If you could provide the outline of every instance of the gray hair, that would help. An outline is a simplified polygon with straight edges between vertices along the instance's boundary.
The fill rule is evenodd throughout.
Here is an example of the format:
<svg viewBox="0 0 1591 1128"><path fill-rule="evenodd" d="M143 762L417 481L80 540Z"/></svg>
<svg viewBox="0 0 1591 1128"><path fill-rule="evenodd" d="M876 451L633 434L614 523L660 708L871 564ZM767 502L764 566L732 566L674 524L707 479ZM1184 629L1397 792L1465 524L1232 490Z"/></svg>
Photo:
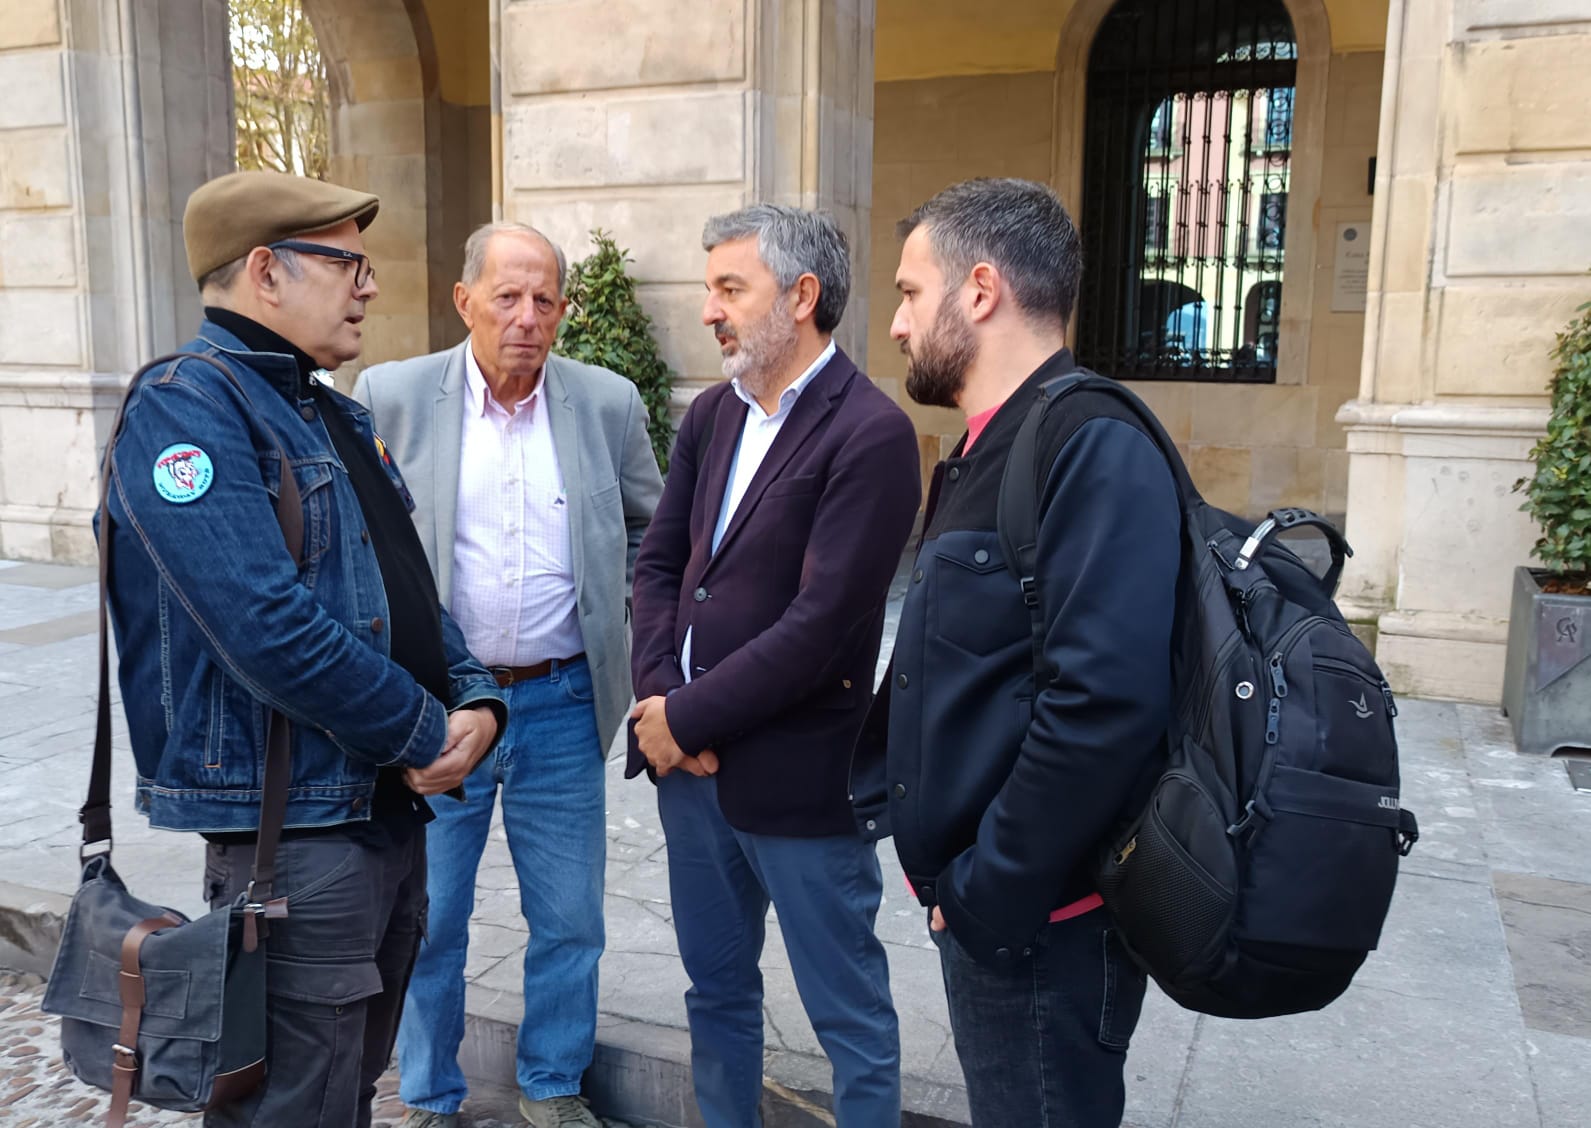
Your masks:
<svg viewBox="0 0 1591 1128"><path fill-rule="evenodd" d="M896 231L903 240L922 225L948 286L959 286L979 261L995 266L1009 283L1017 306L1032 317L1067 323L1076 303L1082 269L1082 252L1078 233L1062 202L1048 186L1034 181L1009 178L968 180L943 189L900 222Z"/></svg>
<svg viewBox="0 0 1591 1128"><path fill-rule="evenodd" d="M556 262L558 296L563 297L567 278L567 260L562 248L541 231L529 225L512 221L496 221L480 225L471 234L466 242L461 280L465 286L472 286L480 277L484 267L488 246L492 238L500 234L516 234L533 236L542 240L552 249Z"/></svg>
<svg viewBox="0 0 1591 1128"><path fill-rule="evenodd" d="M703 248L709 252L723 243L755 235L760 259L773 274L781 291L788 291L804 273L816 276L820 289L813 322L819 331L830 334L839 323L846 307L852 280L847 240L831 216L823 212L809 211L782 205L763 203L709 219L703 230Z"/></svg>
<svg viewBox="0 0 1591 1128"><path fill-rule="evenodd" d="M229 289L242 272L248 259L247 254L213 269L197 282L201 297L208 292L224 292ZM296 280L301 278L303 273L298 253L288 248L275 248L271 253L278 259L289 276Z"/></svg>

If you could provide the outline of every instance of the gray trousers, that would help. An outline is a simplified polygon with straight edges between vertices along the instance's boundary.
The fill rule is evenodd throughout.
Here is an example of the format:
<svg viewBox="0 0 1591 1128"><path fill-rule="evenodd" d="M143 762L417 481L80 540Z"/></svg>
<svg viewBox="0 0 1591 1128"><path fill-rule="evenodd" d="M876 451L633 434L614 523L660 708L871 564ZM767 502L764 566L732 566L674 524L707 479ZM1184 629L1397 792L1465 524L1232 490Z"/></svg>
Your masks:
<svg viewBox="0 0 1591 1128"><path fill-rule="evenodd" d="M267 1076L263 1085L246 1099L205 1114L204 1128L369 1128L377 1080L388 1067L408 980L423 930L426 905L425 835L422 828L402 845L377 848L339 833L284 840L278 849L275 894L289 898L288 917L271 922L267 945ZM253 845L209 845L206 860L206 894L214 907L231 902L248 884L253 858Z"/></svg>

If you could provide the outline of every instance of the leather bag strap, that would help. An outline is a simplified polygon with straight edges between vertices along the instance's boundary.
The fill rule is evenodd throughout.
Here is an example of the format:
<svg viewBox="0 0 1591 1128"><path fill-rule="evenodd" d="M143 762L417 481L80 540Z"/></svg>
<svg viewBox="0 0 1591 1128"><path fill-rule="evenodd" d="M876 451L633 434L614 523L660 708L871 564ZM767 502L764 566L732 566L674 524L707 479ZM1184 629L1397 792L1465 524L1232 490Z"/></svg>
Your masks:
<svg viewBox="0 0 1591 1128"><path fill-rule="evenodd" d="M184 923L174 912L143 920L129 929L122 942L119 990L123 1008L117 1043L114 1048L112 1099L105 1121L106 1128L122 1128L135 1087L138 1072L137 1039L145 997L145 985L141 972L140 953L144 940L157 931Z"/></svg>
<svg viewBox="0 0 1591 1128"><path fill-rule="evenodd" d="M105 448L100 472L99 521L99 618L98 693L95 743L87 797L78 817L83 826L81 855L86 857L89 847L103 842L108 856L113 840L110 806L111 722L108 658L109 647L108 598L114 540L108 502L114 448L122 430L128 403L139 382L149 371L189 360L209 364L223 374L250 407L254 422L276 448L280 475L275 511L288 552L296 564L302 564L304 531L301 496L285 450L276 434L253 410L252 400L233 372L209 354L188 352L166 355L147 364L134 375L118 409ZM261 817L253 887L268 897L275 868L275 852L285 814L287 789L290 776L290 731L287 719L274 710L270 717L267 753L262 788Z"/></svg>

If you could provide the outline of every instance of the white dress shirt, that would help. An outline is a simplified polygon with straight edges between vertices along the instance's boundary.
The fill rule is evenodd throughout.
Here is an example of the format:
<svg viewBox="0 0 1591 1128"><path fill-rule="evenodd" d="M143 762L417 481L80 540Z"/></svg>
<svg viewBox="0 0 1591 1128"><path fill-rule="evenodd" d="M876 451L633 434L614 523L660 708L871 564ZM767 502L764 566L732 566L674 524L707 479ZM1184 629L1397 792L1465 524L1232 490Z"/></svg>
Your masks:
<svg viewBox="0 0 1591 1128"><path fill-rule="evenodd" d="M577 615L577 589L573 571L568 502L553 441L543 373L534 391L515 405L512 415L490 395L472 347L466 349L466 381L450 608L472 653L487 666L525 666L578 654L584 650Z"/></svg>
<svg viewBox="0 0 1591 1128"><path fill-rule="evenodd" d="M837 351L833 339L801 376L782 392L775 412L769 415L753 396L746 392L737 377L731 381L734 392L749 407L731 467L729 480L713 536L712 547L715 554L727 528L754 478L801 394ZM688 628L681 652L681 666L686 683L692 680L691 655L692 629Z"/></svg>

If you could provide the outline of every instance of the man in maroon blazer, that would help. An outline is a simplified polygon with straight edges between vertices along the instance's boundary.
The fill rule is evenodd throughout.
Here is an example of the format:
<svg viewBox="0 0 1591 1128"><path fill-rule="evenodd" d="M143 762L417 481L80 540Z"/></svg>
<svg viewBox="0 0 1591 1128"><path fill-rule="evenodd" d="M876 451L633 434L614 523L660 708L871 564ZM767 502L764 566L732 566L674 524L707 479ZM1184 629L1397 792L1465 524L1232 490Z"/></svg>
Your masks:
<svg viewBox="0 0 1591 1128"><path fill-rule="evenodd" d="M831 341L849 295L850 267L845 237L826 215L773 205L758 205L708 221L704 234L708 291L702 318L719 339L727 381L700 394L684 417L663 495L635 565L633 672L637 702L627 776L647 770L655 781L668 850L675 928L691 987L687 994L696 1096L708 1128L759 1126L763 1033L760 958L769 903L775 905L803 1005L834 1069L835 1114L840 1128L871 1128L900 1122L898 1029L882 946L872 930L882 891L875 849L858 836L847 796L850 753L871 699L887 592L920 501L916 440L911 422Z"/></svg>

